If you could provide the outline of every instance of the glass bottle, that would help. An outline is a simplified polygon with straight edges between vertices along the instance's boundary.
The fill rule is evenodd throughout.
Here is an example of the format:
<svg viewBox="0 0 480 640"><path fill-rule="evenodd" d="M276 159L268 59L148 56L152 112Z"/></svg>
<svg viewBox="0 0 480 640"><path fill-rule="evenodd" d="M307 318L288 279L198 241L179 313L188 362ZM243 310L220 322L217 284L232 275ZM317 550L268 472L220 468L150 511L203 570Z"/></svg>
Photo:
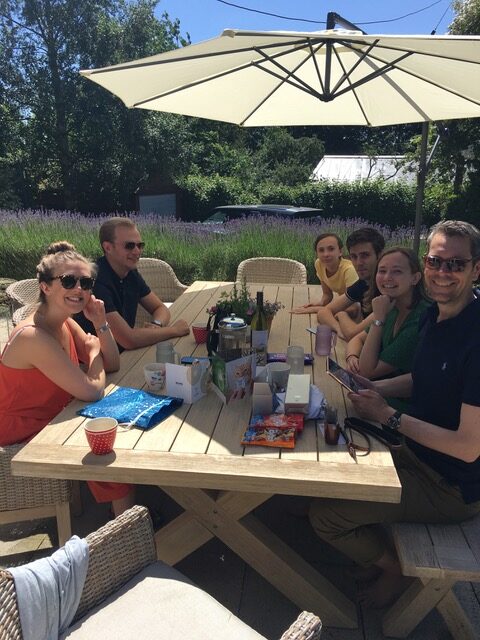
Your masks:
<svg viewBox="0 0 480 640"><path fill-rule="evenodd" d="M267 350L268 336L267 319L263 304L263 292L259 291L257 294L257 301L255 313L253 314L251 322L251 344L256 353L256 361L257 365L264 366L267 364Z"/></svg>

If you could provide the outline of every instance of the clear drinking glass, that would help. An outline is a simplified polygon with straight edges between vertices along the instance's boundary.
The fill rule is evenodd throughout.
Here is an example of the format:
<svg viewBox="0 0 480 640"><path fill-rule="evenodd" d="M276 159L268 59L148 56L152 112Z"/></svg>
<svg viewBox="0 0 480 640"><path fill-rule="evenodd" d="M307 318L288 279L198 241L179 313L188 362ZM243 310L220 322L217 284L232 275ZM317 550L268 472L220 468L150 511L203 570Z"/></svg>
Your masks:
<svg viewBox="0 0 480 640"><path fill-rule="evenodd" d="M303 347L299 346L288 346L286 354L286 361L290 366L290 374L304 374L304 351Z"/></svg>

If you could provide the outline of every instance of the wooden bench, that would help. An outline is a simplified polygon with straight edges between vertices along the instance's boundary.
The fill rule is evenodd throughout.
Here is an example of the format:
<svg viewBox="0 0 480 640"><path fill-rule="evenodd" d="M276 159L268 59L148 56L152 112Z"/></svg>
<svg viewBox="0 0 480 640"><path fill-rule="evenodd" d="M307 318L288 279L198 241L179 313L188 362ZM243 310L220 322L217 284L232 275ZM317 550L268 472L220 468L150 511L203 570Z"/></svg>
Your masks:
<svg viewBox="0 0 480 640"><path fill-rule="evenodd" d="M445 525L412 524L406 523L392 525L393 537L404 576L417 578L386 613L383 620L383 632L387 637L405 638L435 606L442 616L453 638L467 640L479 638L453 592L452 588L457 581L480 582L480 515L459 524Z"/></svg>

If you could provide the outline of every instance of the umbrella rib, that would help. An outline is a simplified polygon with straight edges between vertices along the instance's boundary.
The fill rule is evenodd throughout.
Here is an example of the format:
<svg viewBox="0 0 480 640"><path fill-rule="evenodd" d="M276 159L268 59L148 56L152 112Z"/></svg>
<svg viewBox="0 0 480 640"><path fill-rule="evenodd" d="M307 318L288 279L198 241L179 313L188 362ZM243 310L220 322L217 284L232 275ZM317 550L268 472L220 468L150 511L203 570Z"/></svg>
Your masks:
<svg viewBox="0 0 480 640"><path fill-rule="evenodd" d="M263 61L256 61L252 62L252 65L265 72L270 73L282 81L292 85L297 89L301 89L323 101L324 96L317 91L309 84L302 80L297 76L295 75L299 68L309 61L307 57L299 63L296 67L291 70L288 69L282 65L276 60L269 56L260 49L254 49L266 59ZM277 74L273 71L263 67L261 63L267 61L269 61L280 69L287 76L284 76ZM295 82L290 79L290 76L294 78Z"/></svg>
<svg viewBox="0 0 480 640"><path fill-rule="evenodd" d="M344 82L348 80L355 70L361 63L366 57L368 57L371 51L375 46L376 43L372 43L362 54L348 72L342 67L344 71L344 75L339 79L335 86L332 90L332 94L336 93ZM340 57L338 53L335 48L335 54L338 61L340 62Z"/></svg>
<svg viewBox="0 0 480 640"><path fill-rule="evenodd" d="M400 61L412 55L411 53L406 53L397 60L393 62L387 63L383 62L384 66L376 70L370 74L365 76L360 80L359 80L335 94L335 97L338 97L346 93L351 90L353 90L362 85L373 80L377 77L381 76L385 76L390 70L399 68L394 66ZM368 59L366 61L368 64Z"/></svg>
<svg viewBox="0 0 480 640"><path fill-rule="evenodd" d="M376 46L377 50L385 49L383 50L393 51L431 57L438 59L442 59L451 60L451 61L468 63L477 65L480 64L480 60L475 60L462 58L452 55L448 55L441 53L433 53L425 51L420 51L405 47L398 47L391 45L384 44L382 41L378 40L378 44ZM346 47L358 52L359 48L354 45L358 44L346 41L343 41L342 44Z"/></svg>
<svg viewBox="0 0 480 640"><path fill-rule="evenodd" d="M106 73L111 73L119 71L126 71L145 67L186 62L201 59L205 59L214 57L229 56L238 54L251 52L256 47L249 46L223 51L215 51L185 56L163 60L153 60L145 59L134 64L128 63L97 69L80 70L81 75L94 75ZM290 46L293 48L277 53L276 57L287 55L293 50L304 48L307 43L312 40L316 43L324 43L326 40L319 38L305 38L302 40L292 40L281 43L282 48ZM279 48L280 42L262 45L261 49ZM186 49L179 49L183 52Z"/></svg>
<svg viewBox="0 0 480 640"><path fill-rule="evenodd" d="M455 90L442 85L426 77L407 69L405 69L399 66L394 66L393 69L422 81L430 85L438 88L448 93L456 96L473 104L480 105L480 101L466 96ZM387 64L379 56L374 54L369 56L371 62L373 60L382 64ZM384 73L386 79L391 83L394 81ZM395 88L397 92L402 92L396 83L395 82ZM396 65L402 59L399 59L390 64ZM426 120L430 119L425 116ZM410 100L408 96L405 97Z"/></svg>
<svg viewBox="0 0 480 640"><path fill-rule="evenodd" d="M363 115L368 126L371 126L371 123L359 98L356 91L352 84L351 86L351 90L354 97ZM350 76L346 72L343 62L337 52L336 53L337 59L341 67L344 72L344 76L346 77L347 82L351 84ZM336 98L338 94L335 96Z"/></svg>
<svg viewBox="0 0 480 640"><path fill-rule="evenodd" d="M325 94L325 87L318 64L317 60L315 56L319 49L320 49L325 45L321 42L314 52L311 40L309 40L308 45L310 52L311 59L312 59L316 70L318 79L321 87L322 92Z"/></svg>
<svg viewBox="0 0 480 640"><path fill-rule="evenodd" d="M269 69L262 67L261 62L251 62L255 67L266 73L270 74L274 77L280 80L279 84L270 91L246 116L241 122L240 125L244 126L245 124L252 116L275 92L279 90L280 86L285 83L292 85L295 88L306 92L307 94L322 100L323 96L317 92L309 85L294 75L297 70L308 60L306 59L301 61L297 67L291 71L285 68L266 54L260 49L254 49L260 54L264 56L266 61L270 61L287 74L287 77L283 76ZM288 76L292 75L297 82L292 82Z"/></svg>

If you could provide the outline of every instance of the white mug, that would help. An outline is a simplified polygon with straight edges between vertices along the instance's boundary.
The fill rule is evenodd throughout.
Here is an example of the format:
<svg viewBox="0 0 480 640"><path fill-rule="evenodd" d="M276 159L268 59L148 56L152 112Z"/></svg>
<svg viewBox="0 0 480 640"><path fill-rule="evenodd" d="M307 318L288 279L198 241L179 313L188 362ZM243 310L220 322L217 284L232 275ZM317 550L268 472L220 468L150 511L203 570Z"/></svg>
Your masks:
<svg viewBox="0 0 480 640"><path fill-rule="evenodd" d="M144 366L144 373L145 381L149 390L156 392L160 391L165 385L166 373L166 368L165 363L149 363Z"/></svg>

